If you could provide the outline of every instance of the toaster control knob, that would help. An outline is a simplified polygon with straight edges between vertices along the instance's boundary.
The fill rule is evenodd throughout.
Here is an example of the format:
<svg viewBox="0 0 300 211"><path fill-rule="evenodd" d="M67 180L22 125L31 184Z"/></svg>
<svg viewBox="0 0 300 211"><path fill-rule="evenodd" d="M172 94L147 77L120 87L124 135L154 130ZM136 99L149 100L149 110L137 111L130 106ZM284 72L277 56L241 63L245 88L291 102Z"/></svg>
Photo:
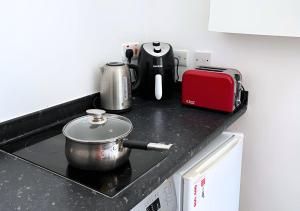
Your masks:
<svg viewBox="0 0 300 211"><path fill-rule="evenodd" d="M154 47L154 52L156 53L160 53L161 52L161 48L159 47Z"/></svg>
<svg viewBox="0 0 300 211"><path fill-rule="evenodd" d="M159 41L155 41L154 43L153 41L153 46L160 46L160 42Z"/></svg>

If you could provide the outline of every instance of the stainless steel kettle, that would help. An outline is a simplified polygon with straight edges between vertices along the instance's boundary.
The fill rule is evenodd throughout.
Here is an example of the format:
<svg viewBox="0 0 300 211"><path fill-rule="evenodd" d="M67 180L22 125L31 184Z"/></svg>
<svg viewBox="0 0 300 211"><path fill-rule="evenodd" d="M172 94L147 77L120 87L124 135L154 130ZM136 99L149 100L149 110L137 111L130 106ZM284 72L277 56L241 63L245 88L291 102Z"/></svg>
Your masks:
<svg viewBox="0 0 300 211"><path fill-rule="evenodd" d="M111 112L121 112L130 109L132 102L132 90L129 69L127 65L123 63L117 62L111 62L106 64L102 69L101 67L100 76L100 88L101 106L102 108Z"/></svg>

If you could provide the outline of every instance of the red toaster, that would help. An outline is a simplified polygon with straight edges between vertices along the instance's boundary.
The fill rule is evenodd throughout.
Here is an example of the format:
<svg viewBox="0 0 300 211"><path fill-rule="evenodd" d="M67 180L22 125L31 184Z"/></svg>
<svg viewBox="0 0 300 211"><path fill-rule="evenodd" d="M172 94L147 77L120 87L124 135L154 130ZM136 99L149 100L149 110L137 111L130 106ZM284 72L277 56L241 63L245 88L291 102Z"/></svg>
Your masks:
<svg viewBox="0 0 300 211"><path fill-rule="evenodd" d="M183 74L182 81L182 99L181 97L182 104L195 106L210 109L217 110L225 112L233 112L241 103L241 93L243 88L241 83L242 77L240 72L236 69L213 67L201 66L195 69L188 70Z"/></svg>

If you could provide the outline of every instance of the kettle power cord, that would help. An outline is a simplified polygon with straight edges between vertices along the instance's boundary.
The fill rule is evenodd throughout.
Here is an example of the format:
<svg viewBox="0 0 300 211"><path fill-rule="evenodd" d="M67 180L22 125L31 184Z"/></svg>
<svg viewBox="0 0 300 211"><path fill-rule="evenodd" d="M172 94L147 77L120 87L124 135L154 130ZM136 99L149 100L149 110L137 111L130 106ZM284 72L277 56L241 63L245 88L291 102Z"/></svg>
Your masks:
<svg viewBox="0 0 300 211"><path fill-rule="evenodd" d="M125 54L126 57L128 61L128 64L132 63L131 62L132 56L133 58L134 53L132 49L126 49Z"/></svg>

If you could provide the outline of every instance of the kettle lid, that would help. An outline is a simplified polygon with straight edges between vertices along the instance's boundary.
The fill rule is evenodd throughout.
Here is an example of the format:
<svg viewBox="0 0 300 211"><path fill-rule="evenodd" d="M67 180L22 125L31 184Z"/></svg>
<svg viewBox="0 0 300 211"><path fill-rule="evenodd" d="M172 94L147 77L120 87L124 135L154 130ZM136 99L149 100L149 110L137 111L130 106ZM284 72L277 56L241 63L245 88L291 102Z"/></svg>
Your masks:
<svg viewBox="0 0 300 211"><path fill-rule="evenodd" d="M110 62L105 65L109 66L124 66L125 64L121 62Z"/></svg>

